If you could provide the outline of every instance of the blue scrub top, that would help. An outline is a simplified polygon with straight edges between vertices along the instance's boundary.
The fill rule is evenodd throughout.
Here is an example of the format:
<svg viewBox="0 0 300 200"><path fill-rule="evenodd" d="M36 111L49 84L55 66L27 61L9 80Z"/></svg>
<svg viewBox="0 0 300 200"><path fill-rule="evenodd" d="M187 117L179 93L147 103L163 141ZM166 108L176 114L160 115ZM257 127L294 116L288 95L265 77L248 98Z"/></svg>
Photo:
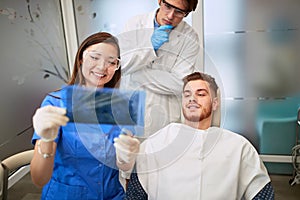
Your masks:
<svg viewBox="0 0 300 200"><path fill-rule="evenodd" d="M60 128L58 136L55 140L57 147L54 163L54 167L52 176L49 182L44 186L41 199L59 199L74 200L95 199L99 200L106 199L111 199L115 200L124 198L124 191L119 181L119 173L115 159L115 151L112 140L120 134L120 129L115 125L84 124L74 123L69 123L65 126ZM57 91L52 93L45 98L41 106L51 105L59 107L64 107L61 98L61 91ZM36 140L40 138L35 132L32 138L32 143L35 144Z"/></svg>

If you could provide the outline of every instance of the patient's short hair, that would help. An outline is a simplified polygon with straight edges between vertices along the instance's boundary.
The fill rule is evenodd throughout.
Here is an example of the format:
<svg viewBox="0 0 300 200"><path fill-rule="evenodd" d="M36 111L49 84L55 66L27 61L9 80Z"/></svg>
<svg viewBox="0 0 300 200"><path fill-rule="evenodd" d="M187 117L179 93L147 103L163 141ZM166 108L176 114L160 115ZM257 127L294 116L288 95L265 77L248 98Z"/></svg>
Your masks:
<svg viewBox="0 0 300 200"><path fill-rule="evenodd" d="M200 72L194 72L184 77L183 80L184 84L183 85L183 90L188 82L195 80L201 80L205 81L209 83L209 86L212 92L213 92L216 98L217 94L217 91L219 87L218 86L214 78L211 76L207 74Z"/></svg>

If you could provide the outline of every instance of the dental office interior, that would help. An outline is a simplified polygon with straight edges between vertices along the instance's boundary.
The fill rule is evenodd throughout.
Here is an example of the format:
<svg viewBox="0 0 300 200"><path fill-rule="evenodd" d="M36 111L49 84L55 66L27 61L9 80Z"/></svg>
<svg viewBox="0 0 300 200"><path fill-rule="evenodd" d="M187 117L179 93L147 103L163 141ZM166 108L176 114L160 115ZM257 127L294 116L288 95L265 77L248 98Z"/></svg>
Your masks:
<svg viewBox="0 0 300 200"><path fill-rule="evenodd" d="M199 35L200 42L203 47L202 57L203 71L214 76L220 86L221 94L220 126L243 135L254 145L265 164L270 175L275 192L275 199L283 199L287 200L300 199L300 148L299 144L300 108L300 33L300 0L199 0L197 9L184 19L194 28ZM100 31L106 31L116 35L120 34L122 27L129 18L135 15L152 11L158 7L157 0L112 0L108 1L94 0L1 0L0 4L1 48L0 60L1 70L0 76L1 88L1 120L0 147L1 175L0 186L1 198L5 195L7 199L40 199L41 189L35 187L30 179L29 162L32 148L31 139L33 133L32 124L32 116L47 93L61 87L69 78L78 45L90 34ZM9 163L12 167L6 167Z"/></svg>

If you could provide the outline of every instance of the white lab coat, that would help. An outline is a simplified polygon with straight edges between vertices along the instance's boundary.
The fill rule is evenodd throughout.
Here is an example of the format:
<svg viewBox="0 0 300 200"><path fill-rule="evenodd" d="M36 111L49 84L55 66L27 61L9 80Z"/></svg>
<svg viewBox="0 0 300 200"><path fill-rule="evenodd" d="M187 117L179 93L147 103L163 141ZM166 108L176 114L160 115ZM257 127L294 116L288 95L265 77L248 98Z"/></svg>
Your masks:
<svg viewBox="0 0 300 200"><path fill-rule="evenodd" d="M180 200L185 199L214 200L233 199L231 200L252 199L270 180L267 171L257 152L250 142L242 136L224 129L213 127L206 130L198 130L183 124L172 123L151 136L142 143L140 152L136 162L139 181L148 195L148 200L160 200L169 199Z"/></svg>
<svg viewBox="0 0 300 200"><path fill-rule="evenodd" d="M145 128L145 136L150 135L171 122L180 122L181 112L181 94L183 83L181 78L195 71L200 71L195 69L195 66L199 67L200 59L200 50L199 39L197 34L190 25L183 21L172 30L169 36L169 42L165 43L155 52L151 43L151 38L154 28L154 19L156 11L151 13L137 16L128 21L123 31L118 37L121 50L121 62L122 70L121 89L142 90L146 90L146 105Z"/></svg>

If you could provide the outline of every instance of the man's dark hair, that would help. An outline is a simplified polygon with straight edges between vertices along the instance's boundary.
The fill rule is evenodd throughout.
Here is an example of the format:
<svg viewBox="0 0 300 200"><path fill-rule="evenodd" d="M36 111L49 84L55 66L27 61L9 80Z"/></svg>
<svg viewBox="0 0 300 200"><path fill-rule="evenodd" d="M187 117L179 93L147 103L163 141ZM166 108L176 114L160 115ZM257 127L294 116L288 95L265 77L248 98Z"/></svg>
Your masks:
<svg viewBox="0 0 300 200"><path fill-rule="evenodd" d="M216 98L217 94L218 86L213 77L207 74L199 72L195 72L193 73L188 75L183 78L183 83L184 81L183 87L183 91L185 87L188 82L196 80L201 80L205 81L209 83L209 88L210 86L211 91L213 91Z"/></svg>
<svg viewBox="0 0 300 200"><path fill-rule="evenodd" d="M198 3L198 0L186 0L186 1L188 4L188 11L187 9L188 12L195 11Z"/></svg>

